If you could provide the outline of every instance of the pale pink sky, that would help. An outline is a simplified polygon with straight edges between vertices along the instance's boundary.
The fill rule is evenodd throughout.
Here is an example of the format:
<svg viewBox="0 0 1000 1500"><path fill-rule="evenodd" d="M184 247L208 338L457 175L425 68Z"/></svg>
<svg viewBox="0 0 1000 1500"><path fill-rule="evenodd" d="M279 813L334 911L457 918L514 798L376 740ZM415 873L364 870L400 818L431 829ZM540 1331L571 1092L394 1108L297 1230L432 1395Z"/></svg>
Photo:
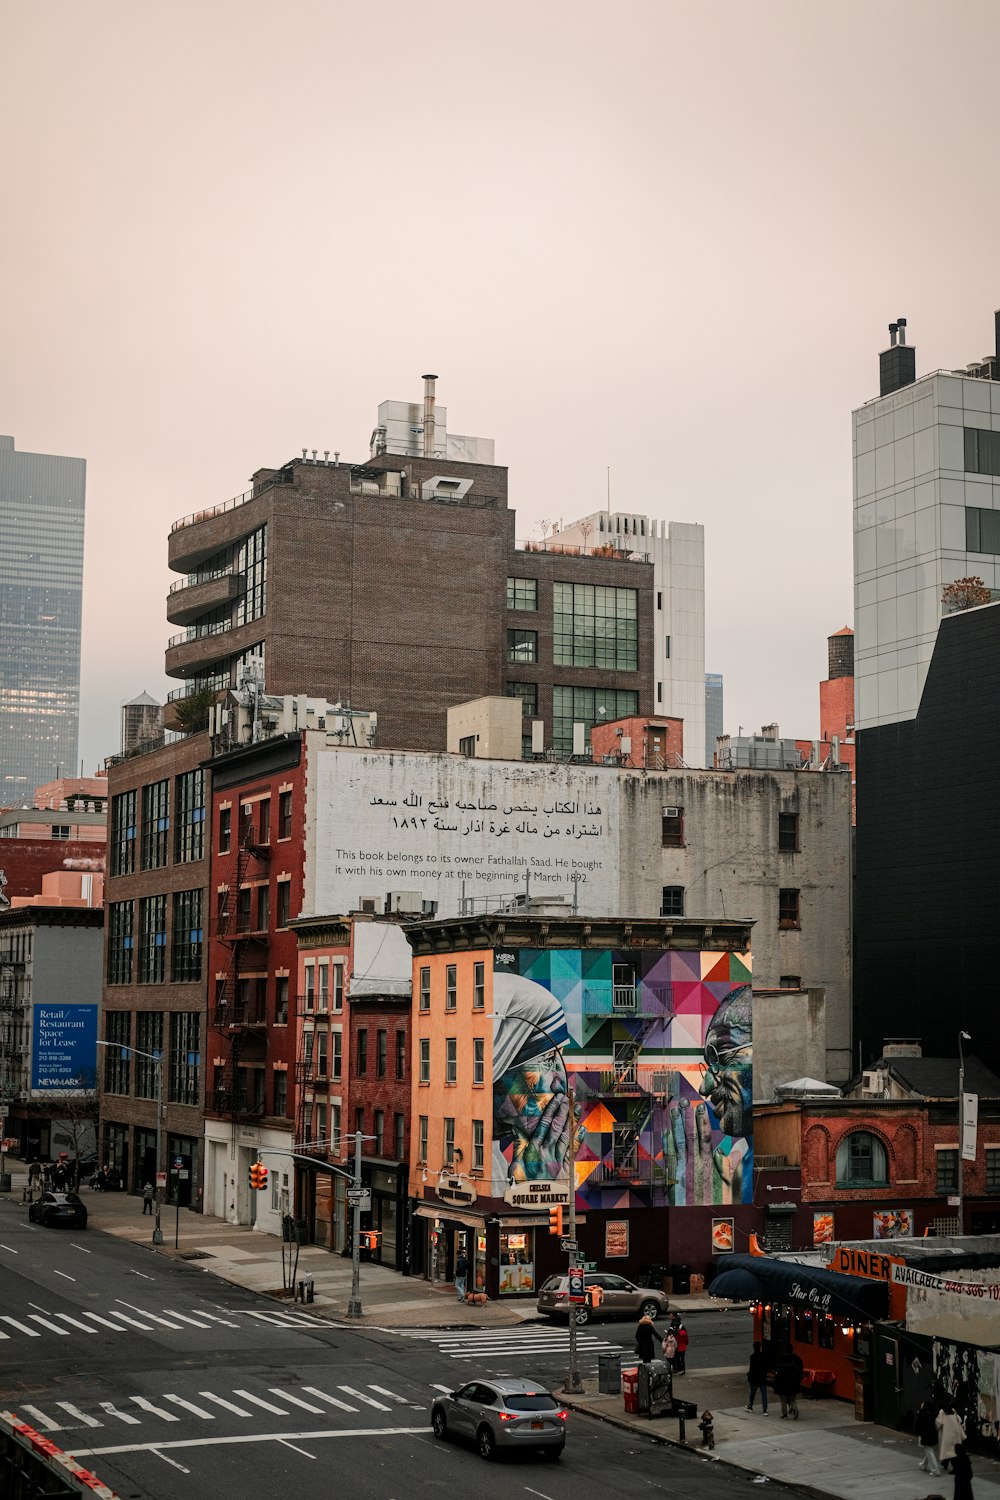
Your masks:
<svg viewBox="0 0 1000 1500"><path fill-rule="evenodd" d="M89 769L117 747L117 705L142 689L164 693L166 535L173 519L242 491L252 470L316 446L363 460L380 399L417 397L423 370L435 369L453 430L495 436L525 537L543 516L568 518L603 504L609 463L615 505L707 526L707 667L725 673L727 729L777 720L787 734L814 735L827 635L852 619L850 408L877 393L877 352L895 315L907 315L920 371L963 364L988 352L999 293L996 134L992 119L1000 12L993 0L680 3L506 0L506 4L240 0L95 0L95 4L7 6L0 156L0 280L4 293L0 425L22 448L88 458L88 516L81 752Z"/></svg>

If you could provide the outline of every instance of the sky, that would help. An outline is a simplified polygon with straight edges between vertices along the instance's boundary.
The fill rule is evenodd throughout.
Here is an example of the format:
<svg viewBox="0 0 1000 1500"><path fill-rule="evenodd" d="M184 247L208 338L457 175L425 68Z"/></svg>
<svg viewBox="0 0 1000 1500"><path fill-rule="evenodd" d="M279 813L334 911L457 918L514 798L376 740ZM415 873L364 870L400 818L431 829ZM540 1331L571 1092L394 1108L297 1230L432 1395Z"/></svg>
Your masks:
<svg viewBox="0 0 1000 1500"><path fill-rule="evenodd" d="M420 398L422 372L434 369L450 430L495 437L497 462L508 465L519 538L605 505L609 467L613 507L706 526L706 668L724 673L727 731L775 722L796 738L816 735L827 636L852 620L850 410L877 394L877 355L896 316L907 316L919 372L963 365L992 349L1000 231L993 101L1000 12L993 0L794 0L624 0L614 7L588 0L436 0L435 5L337 0L95 0L84 7L5 2L4 108L0 120L0 428L23 450L84 456L89 464L80 753L88 773L118 747L118 705L144 689L165 696L167 534L173 520L244 491L252 471L317 447L363 461L380 400Z"/></svg>

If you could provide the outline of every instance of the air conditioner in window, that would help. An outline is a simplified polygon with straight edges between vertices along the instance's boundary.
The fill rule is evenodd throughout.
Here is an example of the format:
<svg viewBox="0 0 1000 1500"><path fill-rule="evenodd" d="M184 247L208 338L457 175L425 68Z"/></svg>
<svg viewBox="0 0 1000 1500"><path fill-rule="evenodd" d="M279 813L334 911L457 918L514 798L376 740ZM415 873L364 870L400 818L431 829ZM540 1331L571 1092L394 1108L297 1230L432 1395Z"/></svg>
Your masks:
<svg viewBox="0 0 1000 1500"><path fill-rule="evenodd" d="M368 898L362 898L359 903L359 909L362 913L371 914L376 914L376 900Z"/></svg>
<svg viewBox="0 0 1000 1500"><path fill-rule="evenodd" d="M663 817L668 818L676 818L680 816L680 811L678 807L665 807L662 808Z"/></svg>

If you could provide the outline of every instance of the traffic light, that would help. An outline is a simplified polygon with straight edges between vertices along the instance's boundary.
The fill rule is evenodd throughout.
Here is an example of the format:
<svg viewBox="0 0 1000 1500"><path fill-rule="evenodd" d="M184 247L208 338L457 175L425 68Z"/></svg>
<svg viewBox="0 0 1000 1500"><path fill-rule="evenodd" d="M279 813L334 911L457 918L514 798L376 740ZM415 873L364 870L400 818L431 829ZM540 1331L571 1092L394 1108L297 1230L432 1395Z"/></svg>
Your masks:
<svg viewBox="0 0 1000 1500"><path fill-rule="evenodd" d="M251 1164L249 1171L249 1185L252 1190L261 1191L266 1189L268 1181L268 1169L261 1161L257 1160Z"/></svg>
<svg viewBox="0 0 1000 1500"><path fill-rule="evenodd" d="M549 1235L563 1236L563 1209L562 1205L549 1207Z"/></svg>

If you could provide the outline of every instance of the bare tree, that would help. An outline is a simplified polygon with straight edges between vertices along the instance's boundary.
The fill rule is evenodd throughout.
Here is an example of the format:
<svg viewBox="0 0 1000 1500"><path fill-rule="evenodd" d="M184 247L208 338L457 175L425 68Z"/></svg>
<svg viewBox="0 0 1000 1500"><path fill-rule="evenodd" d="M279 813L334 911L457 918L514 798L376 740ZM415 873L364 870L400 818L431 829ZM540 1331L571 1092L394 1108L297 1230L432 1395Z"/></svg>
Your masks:
<svg viewBox="0 0 1000 1500"><path fill-rule="evenodd" d="M593 532L594 528L592 523L586 520L581 523L579 528L583 541L583 551L586 555L588 542L590 536Z"/></svg>
<svg viewBox="0 0 1000 1500"><path fill-rule="evenodd" d="M991 602L991 591L980 576L972 575L951 582L944 587L942 595L942 604L947 611L952 612L962 611Z"/></svg>

